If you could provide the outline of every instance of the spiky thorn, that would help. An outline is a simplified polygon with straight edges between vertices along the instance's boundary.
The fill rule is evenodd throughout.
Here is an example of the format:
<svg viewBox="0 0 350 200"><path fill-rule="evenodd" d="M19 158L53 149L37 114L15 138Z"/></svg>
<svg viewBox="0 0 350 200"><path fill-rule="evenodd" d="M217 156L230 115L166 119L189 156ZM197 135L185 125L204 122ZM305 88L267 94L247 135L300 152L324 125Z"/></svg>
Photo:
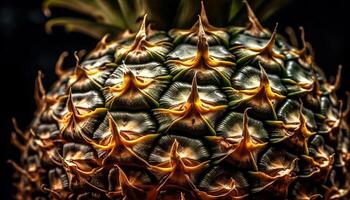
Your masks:
<svg viewBox="0 0 350 200"><path fill-rule="evenodd" d="M346 126L346 124L344 121L344 119L342 111L343 109L343 104L344 104L342 100L339 101L338 116L335 116L331 115L331 117L326 116L326 118L324 122L329 128L326 131L328 134L329 139L334 142L337 141L337 140L340 135L341 127L343 125L343 121L344 122Z"/></svg>
<svg viewBox="0 0 350 200"><path fill-rule="evenodd" d="M303 113L304 106L302 101L300 101L299 116L299 123L297 127L294 131L291 137L296 137L302 140L302 147L303 145L305 155L309 155L308 142L309 138L317 133L315 132L311 132L307 126L307 121L304 114Z"/></svg>
<svg viewBox="0 0 350 200"><path fill-rule="evenodd" d="M38 74L35 83L34 97L37 107L37 113L41 113L45 106L44 105L44 99L46 95L46 92L44 88L42 83L42 79L43 75L41 71L39 69Z"/></svg>
<svg viewBox="0 0 350 200"><path fill-rule="evenodd" d="M112 198L119 197L123 199L139 199L141 195L142 196L146 197L147 195L147 193L142 189L136 186L132 181L125 173L121 167L119 165L115 164L114 166L118 169L118 187L114 188L116 189L112 191L105 191L103 192L107 194L107 196ZM103 190L102 188L101 192Z"/></svg>
<svg viewBox="0 0 350 200"><path fill-rule="evenodd" d="M62 68L65 58L69 55L68 52L64 51L66 52L62 52L59 57L55 65L55 71L56 75L60 78L64 76L67 72L68 71L63 70L63 66Z"/></svg>
<svg viewBox="0 0 350 200"><path fill-rule="evenodd" d="M297 161L298 161L298 158L295 158L291 163L289 166L283 166L279 173L274 173L277 175L272 176L267 173L263 172L249 172L250 174L254 176L261 181L261 186L256 188L251 189L254 192L259 192L265 190L267 190L267 188L271 188L272 192L276 192L281 193L276 195L283 195L282 199L285 199L288 192L289 186L292 182L298 178L297 176L293 175L293 171L295 170Z"/></svg>
<svg viewBox="0 0 350 200"><path fill-rule="evenodd" d="M95 52L96 50L96 52L105 50L108 46L108 42L107 41L109 38L110 34L105 34L107 35L104 35L98 43L93 51Z"/></svg>
<svg viewBox="0 0 350 200"><path fill-rule="evenodd" d="M142 46L143 46L146 41L147 37L147 31L146 26L147 14L145 14L142 21L141 25L138 32L135 37L135 39L132 45L131 46L129 51L132 51L143 48Z"/></svg>
<svg viewBox="0 0 350 200"><path fill-rule="evenodd" d="M29 135L25 132L21 130L18 126L17 120L14 118L12 118L12 122L14 130L11 134L11 143L17 147L22 153L26 151L27 149L27 145L19 141L25 140L23 141L28 141L29 137ZM18 136L22 137L21 138L21 140L19 140Z"/></svg>
<svg viewBox="0 0 350 200"><path fill-rule="evenodd" d="M209 32L222 30L221 31L227 30L223 28L218 28L213 26L210 24L205 10L204 1L202 0L201 3L201 11L199 16L199 20L200 19L203 24L203 30ZM200 22L200 21L196 22L196 24L194 24L192 28L194 27L198 29L197 23L201 23Z"/></svg>
<svg viewBox="0 0 350 200"><path fill-rule="evenodd" d="M239 195L239 193L236 186L236 182L233 178L229 178L231 179L226 183L221 183L219 186L219 187L212 189L208 192L202 191L195 186L194 185L194 190L196 194L201 198L199 199L208 200L213 200L224 199L229 197L231 199L237 200L246 198L248 195L249 194L237 196Z"/></svg>
<svg viewBox="0 0 350 200"><path fill-rule="evenodd" d="M48 193L54 197L54 199L64 199L64 197L58 192L45 186L43 183L40 188L43 192Z"/></svg>
<svg viewBox="0 0 350 200"><path fill-rule="evenodd" d="M97 74L102 70L98 68L90 69L88 69L88 70L80 66L80 59L79 52L75 51L74 54L74 55L76 62L74 73L70 75L68 83L68 87L72 87L74 84L78 84L79 82L90 81L96 86L99 88L103 87L97 82L93 79L91 77Z"/></svg>
<svg viewBox="0 0 350 200"><path fill-rule="evenodd" d="M286 57L282 54L278 53L274 50L275 40L276 40L278 23L276 23L276 25L273 31L269 40L264 47L252 48L246 48L249 50L256 53L255 55L258 56L260 56L268 61L270 61L269 60L274 62L279 63L277 59L283 59Z"/></svg>
<svg viewBox="0 0 350 200"><path fill-rule="evenodd" d="M296 36L296 34L293 28L288 26L288 27L285 28L285 31L287 34L290 42L293 47L298 47L298 40Z"/></svg>
<svg viewBox="0 0 350 200"><path fill-rule="evenodd" d="M213 36L213 40L214 38L218 43L223 42L225 40L222 36L224 32L225 34L226 29L224 28L220 28L212 26L209 22L205 9L204 3L205 2L201 1L201 10L198 21L189 29L174 29L170 31L170 34L174 33L174 34L178 36L175 38L175 42L183 39L184 38L191 38L197 35L197 37L200 30L200 26L202 26L203 31L210 36Z"/></svg>
<svg viewBox="0 0 350 200"><path fill-rule="evenodd" d="M74 103L72 94L72 90L70 87L67 102L67 106L68 111L64 116L60 118L54 117L56 121L60 124L60 132L62 133L66 131L68 128L68 131L72 134L77 133L82 134L81 131L80 123L81 123L89 119L93 116L95 116L101 113L106 112L107 108L97 108L93 110L88 109L80 107L77 107ZM82 115L79 110L83 110L84 112Z"/></svg>
<svg viewBox="0 0 350 200"><path fill-rule="evenodd" d="M272 112L275 118L277 118L277 117L273 101L278 101L282 100L286 97L273 91L270 85L267 74L263 67L259 64L261 72L260 73L260 86L254 89L239 90L235 90L232 92L240 94L245 97L242 98L242 99L235 101L230 102L229 105L233 106L237 106L243 102L248 102L251 104L253 104L258 107L268 106L269 108Z"/></svg>
<svg viewBox="0 0 350 200"><path fill-rule="evenodd" d="M176 117L167 128L166 127L166 133L174 125L182 120L192 120L192 125L195 125L195 119L200 119L209 129L211 133L215 135L216 132L212 124L208 120L205 115L217 112L226 109L227 105L214 105L210 102L203 101L200 97L197 86L197 75L195 74L192 80L192 84L191 91L188 97L186 102L180 104L168 109L163 108L153 109L156 111L168 115Z"/></svg>
<svg viewBox="0 0 350 200"><path fill-rule="evenodd" d="M299 56L299 60L303 67L305 67L310 68L312 64L314 61L314 56L312 55L310 47L307 43L305 39L305 32L303 27L301 26L299 27L301 34L302 48L299 50L295 50L292 52L296 54Z"/></svg>
<svg viewBox="0 0 350 200"><path fill-rule="evenodd" d="M348 91L346 92L347 100L346 107L344 111L342 113L342 118L343 120L341 124L342 128L343 128L348 132L350 132L350 128L348 124L349 117L350 111L350 92ZM350 161L350 156L349 159Z"/></svg>
<svg viewBox="0 0 350 200"><path fill-rule="evenodd" d="M217 67L227 67L231 68L231 67L235 66L235 63L230 61L221 60L217 58L210 56L209 49L208 41L207 40L205 31L203 26L201 17L199 17L198 20L198 31L197 33L198 37L197 48L197 52L195 56L191 58L189 58L185 60L170 60L166 61L166 63L178 65L179 65L186 68L184 69L183 69L175 75L173 79L175 80L187 72L192 69L194 69L198 71L208 70L212 70L216 72L225 82L226 83L230 83L229 78L227 77L218 70Z"/></svg>
<svg viewBox="0 0 350 200"><path fill-rule="evenodd" d="M106 140L102 141L98 143L91 139L87 137L83 138L91 145L97 149L108 151L108 154L103 159L101 163L104 164L108 158L115 156L115 157L123 159L126 157L132 157L139 161L144 165L148 166L148 162L136 154L131 148L137 144L143 143L152 139L156 138L159 134L148 134L143 136L139 136L134 139L127 139L124 134L119 130L118 126L111 113L107 112L109 126L111 137ZM128 135L133 135L129 131ZM124 163L118 163L122 165Z"/></svg>
<svg viewBox="0 0 350 200"><path fill-rule="evenodd" d="M37 110L35 114L37 116L44 112L47 107L56 103L57 101L58 100L54 98L46 95L46 92L42 82L42 79L43 75L41 71L38 71L38 74L35 82L34 97L35 101L37 105Z"/></svg>
<svg viewBox="0 0 350 200"><path fill-rule="evenodd" d="M104 88L103 89L113 94L113 97L107 101L106 105L107 107L111 107L115 104L115 100L124 95L128 93L132 94L133 93L138 93L145 97L146 98L151 102L158 107L159 105L158 101L153 97L144 91L144 89L148 87L155 82L156 82L157 79L147 80L137 76L131 71L131 69L126 66L124 60L123 62L123 66L125 69L122 84L118 84L113 86L109 86Z"/></svg>
<svg viewBox="0 0 350 200"><path fill-rule="evenodd" d="M258 167L256 162L257 158L257 154L266 147L267 143L268 142L263 142L258 140L254 140L251 136L249 131L248 122L248 111L252 108L248 108L244 110L243 121L242 137L241 141L237 144L232 145L228 150L224 157L223 157L217 161L218 163L224 160L228 159L228 160L232 159L235 162L247 162L253 165L252 168L256 171L258 171Z"/></svg>
<svg viewBox="0 0 350 200"><path fill-rule="evenodd" d="M347 180L348 177L349 177L348 174L344 174L344 170L343 168L342 170L343 172L339 172L345 177L335 177L337 176L333 173L330 174L329 179L329 184L321 186L325 189L324 198L325 199L329 200L334 199L342 199L347 197L350 191L349 183L346 181L345 185L338 182L341 179Z"/></svg>
<svg viewBox="0 0 350 200"><path fill-rule="evenodd" d="M158 192L164 187L166 187L169 182L178 184L184 187L190 187L190 188L194 185L190 177L191 175L196 174L202 171L209 161L201 162L203 163L198 163L192 160L181 156L179 152L179 142L175 139L173 143L169 152L169 159L157 165L153 165L148 168L152 171L156 171L158 173L164 173L168 174L162 179L155 191L157 192L151 192L154 194Z"/></svg>
<svg viewBox="0 0 350 200"><path fill-rule="evenodd" d="M261 24L257 18L254 12L249 4L247 0L243 0L244 5L245 4L247 11L249 23L248 27L246 28L249 34L256 37L261 37L262 35L266 35L269 33Z"/></svg>
<svg viewBox="0 0 350 200"><path fill-rule="evenodd" d="M347 101L345 110L342 112L342 114L345 119L349 116L350 112L350 92L348 91L346 91Z"/></svg>
<svg viewBox="0 0 350 200"><path fill-rule="evenodd" d="M8 160L7 163L11 165L16 171L22 175L24 175L27 179L28 177L28 180L34 183L38 183L40 178L38 174L32 174L25 169L20 166L12 160Z"/></svg>
<svg viewBox="0 0 350 200"><path fill-rule="evenodd" d="M119 63L123 60L128 60L128 58L134 56L138 56L143 52L148 54L151 56L156 57L160 59L164 59L164 55L161 53L157 51L159 51L159 47L166 47L171 46L173 45L166 40L162 40L153 42L147 40L148 36L148 31L146 27L147 15L148 14L145 14L142 21L140 28L136 35L132 44L130 45L118 46L117 52L115 56L115 62Z"/></svg>
<svg viewBox="0 0 350 200"><path fill-rule="evenodd" d="M334 159L334 153L330 155L328 155L325 151L323 147L319 147L315 150L317 150L317 155L319 158L320 159L315 159L315 158L311 156L303 155L301 156L306 162L310 164L315 171L308 175L302 177L310 177L314 175L315 173L319 173L320 175L324 176L324 181L326 181L333 167Z"/></svg>
<svg viewBox="0 0 350 200"><path fill-rule="evenodd" d="M324 85L324 87L328 93L333 94L340 88L341 84L342 70L343 66L341 65L339 65L338 68L334 83L332 84L331 84L327 82Z"/></svg>

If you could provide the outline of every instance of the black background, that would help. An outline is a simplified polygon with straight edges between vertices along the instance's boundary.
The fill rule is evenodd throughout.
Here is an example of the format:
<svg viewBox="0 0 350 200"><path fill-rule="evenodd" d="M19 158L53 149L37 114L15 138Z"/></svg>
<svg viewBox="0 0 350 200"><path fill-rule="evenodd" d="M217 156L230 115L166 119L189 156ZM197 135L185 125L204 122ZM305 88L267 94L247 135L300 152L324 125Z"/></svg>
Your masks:
<svg viewBox="0 0 350 200"><path fill-rule="evenodd" d="M1 0L0 7L0 100L0 134L1 150L0 173L1 187L0 199L10 199L12 169L6 163L7 158L17 160L18 152L10 143L10 134L12 130L11 117L16 117L20 127L25 128L32 118L35 107L33 96L34 82L38 70L42 70L45 74L44 85L48 88L56 78L54 74L54 65L59 55L63 51L73 52L76 50L93 48L96 42L88 37L80 34L68 34L58 31L48 36L44 30L45 19L41 11L41 0ZM338 64L344 64L342 86L339 92L340 96L344 97L344 91L350 90L350 73L349 58L345 58L346 47L345 30L349 24L349 16L346 12L345 0L294 0L290 5L283 9L274 17L269 19L265 24L268 28L272 29L275 23L279 21L279 30L281 34L286 26L291 26L296 29L300 26L305 26L307 41L311 42L316 52L316 61L326 72L330 76L335 75ZM71 57L68 62L74 62Z"/></svg>

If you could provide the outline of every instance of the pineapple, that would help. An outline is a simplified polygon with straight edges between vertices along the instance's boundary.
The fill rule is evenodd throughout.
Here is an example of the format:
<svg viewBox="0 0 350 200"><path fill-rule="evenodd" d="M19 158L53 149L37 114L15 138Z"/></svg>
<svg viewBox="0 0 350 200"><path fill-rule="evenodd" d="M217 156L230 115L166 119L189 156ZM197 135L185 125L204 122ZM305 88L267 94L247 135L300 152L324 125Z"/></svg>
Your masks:
<svg viewBox="0 0 350 200"><path fill-rule="evenodd" d="M350 153L349 127L346 121L350 110L349 98L347 104L337 98L336 91L340 84L341 66L334 84L329 83L322 71L314 62L310 45L305 42L303 29L301 29L303 46L301 50L291 45L281 36L277 34L277 25L272 32L262 26L246 1L249 24L245 27L233 26L221 29L210 24L202 1L200 15L190 29L172 29L168 32L151 29L146 13L136 33L127 32L111 39L106 35L88 55L82 56L76 53L76 65L74 69L62 69L67 53L63 53L57 62L56 71L59 79L47 93L43 86L41 72L37 73L35 98L38 108L34 119L27 131L21 131L14 122L16 132L13 136L13 142L21 152L21 164L9 161L16 170L16 199L82 199L173 200L286 199L348 199L350 183L349 171ZM69 21L72 30L79 30L98 37L111 27L107 22L120 19L102 12L102 2L95 13L105 24L89 29L84 27L93 23ZM79 10L92 5L82 1L48 1L47 6L52 2ZM49 21L48 27L59 23L63 20ZM130 13L132 20L137 19L137 13ZM128 14L129 10L124 6L121 13ZM142 6L136 4L136 9L143 13ZM125 28L136 24L124 24Z"/></svg>

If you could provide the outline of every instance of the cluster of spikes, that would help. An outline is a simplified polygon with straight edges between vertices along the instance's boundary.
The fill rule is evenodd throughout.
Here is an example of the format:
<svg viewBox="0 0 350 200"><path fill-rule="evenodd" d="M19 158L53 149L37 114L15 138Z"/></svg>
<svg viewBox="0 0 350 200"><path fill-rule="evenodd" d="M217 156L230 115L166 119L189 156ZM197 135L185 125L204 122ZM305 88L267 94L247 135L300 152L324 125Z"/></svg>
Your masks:
<svg viewBox="0 0 350 200"><path fill-rule="evenodd" d="M146 26L147 14L143 19L140 29L136 34L126 33L121 40L108 41L108 36L103 37L95 49L81 60L83 56L76 52L76 69L63 70L62 66L67 53L63 53L56 64L56 72L60 80L47 93L42 84L43 75L39 71L36 83L35 98L38 108L31 126L25 132L19 129L14 119L15 132L12 136L12 142L21 152L20 164L9 161L16 171L16 199L112 199L135 200L142 198L148 200L166 199L193 200L264 199L349 199L350 181L350 131L346 121L350 111L350 94L346 105L336 97L336 90L340 87L341 67L333 84L329 83L314 61L311 46L305 42L303 29L301 29L303 46L301 50L291 46L277 33L277 24L272 34L260 24L246 1L249 23L247 27L216 28L209 23L203 5L197 22L189 29L174 29L168 32L156 31ZM295 38L291 37L291 41L297 45Z"/></svg>

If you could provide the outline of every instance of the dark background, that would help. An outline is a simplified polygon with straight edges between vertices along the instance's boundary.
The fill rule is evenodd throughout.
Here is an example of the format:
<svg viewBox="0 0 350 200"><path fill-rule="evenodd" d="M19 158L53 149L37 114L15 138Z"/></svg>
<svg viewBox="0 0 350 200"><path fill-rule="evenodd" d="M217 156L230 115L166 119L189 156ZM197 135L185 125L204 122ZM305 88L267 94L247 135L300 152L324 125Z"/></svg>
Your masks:
<svg viewBox="0 0 350 200"><path fill-rule="evenodd" d="M44 29L45 18L41 11L41 0L1 0L0 7L0 100L0 134L1 150L0 173L1 187L0 199L10 199L12 169L6 163L7 158L17 160L18 152L10 143L10 133L13 129L11 123L11 117L16 117L20 127L25 128L32 118L35 107L33 96L34 82L38 70L42 70L45 74L44 85L48 88L56 78L54 74L54 65L59 55L63 51L73 52L76 50L93 48L96 42L88 37L80 34L64 34L61 30L47 36ZM300 26L305 26L307 41L311 42L316 52L316 61L326 72L330 76L335 75L338 64L344 64L342 86L339 92L340 96L344 97L344 91L350 90L350 73L349 58L345 59L346 45L345 32L346 26L349 26L349 16L346 12L345 0L307 0L295 0L275 16L263 24L272 29L275 23L279 22L279 30L281 34L286 26L291 26L296 29ZM68 62L74 62L71 57Z"/></svg>

